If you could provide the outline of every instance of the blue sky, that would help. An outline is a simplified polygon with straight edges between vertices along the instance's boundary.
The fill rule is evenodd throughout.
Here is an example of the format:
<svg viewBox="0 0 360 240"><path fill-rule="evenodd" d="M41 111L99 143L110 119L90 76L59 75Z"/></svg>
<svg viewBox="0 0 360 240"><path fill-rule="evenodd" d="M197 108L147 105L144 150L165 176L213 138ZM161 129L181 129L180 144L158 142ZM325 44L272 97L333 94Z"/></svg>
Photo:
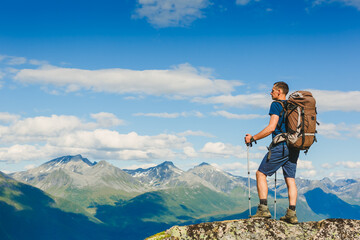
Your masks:
<svg viewBox="0 0 360 240"><path fill-rule="evenodd" d="M327 177L334 179L359 176L360 162L356 150L360 142L360 85L359 81L360 73L360 0L296 0L292 1L248 0L123 0L119 1L5 1L0 9L0 99L3 104L0 113L0 170L8 173L31 168L59 156L81 154L93 161L107 160L120 168L150 167L168 159L184 170L205 161L237 175L246 175L246 148L242 140L246 133L256 134L269 123L268 108L271 101L269 93L274 82L285 81L290 85L290 91L310 89L317 99L320 125L318 139L307 155L301 154L297 176L316 179ZM254 173L264 154L271 139L267 137L251 149L251 166Z"/></svg>

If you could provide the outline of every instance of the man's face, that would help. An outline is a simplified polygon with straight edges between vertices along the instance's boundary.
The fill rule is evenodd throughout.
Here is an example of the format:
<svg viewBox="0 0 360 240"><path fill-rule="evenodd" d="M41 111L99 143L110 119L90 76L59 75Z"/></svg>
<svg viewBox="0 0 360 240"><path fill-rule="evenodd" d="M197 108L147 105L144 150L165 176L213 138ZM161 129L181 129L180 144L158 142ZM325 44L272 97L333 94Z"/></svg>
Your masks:
<svg viewBox="0 0 360 240"><path fill-rule="evenodd" d="M273 100L278 100L279 97L281 93L281 90L275 87L273 87L271 93L270 93L272 97Z"/></svg>

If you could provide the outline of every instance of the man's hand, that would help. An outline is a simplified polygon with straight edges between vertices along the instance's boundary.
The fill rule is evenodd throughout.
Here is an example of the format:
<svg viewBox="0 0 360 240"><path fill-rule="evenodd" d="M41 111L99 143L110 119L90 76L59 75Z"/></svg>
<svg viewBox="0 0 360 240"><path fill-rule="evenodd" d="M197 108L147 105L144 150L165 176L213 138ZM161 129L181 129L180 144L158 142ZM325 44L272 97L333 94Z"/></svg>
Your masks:
<svg viewBox="0 0 360 240"><path fill-rule="evenodd" d="M255 142L256 144L256 142L251 134L246 134L245 139L245 141L246 145L252 147L252 142Z"/></svg>
<svg viewBox="0 0 360 240"><path fill-rule="evenodd" d="M250 134L246 134L245 138L245 142L247 145L251 143L251 141L252 135Z"/></svg>

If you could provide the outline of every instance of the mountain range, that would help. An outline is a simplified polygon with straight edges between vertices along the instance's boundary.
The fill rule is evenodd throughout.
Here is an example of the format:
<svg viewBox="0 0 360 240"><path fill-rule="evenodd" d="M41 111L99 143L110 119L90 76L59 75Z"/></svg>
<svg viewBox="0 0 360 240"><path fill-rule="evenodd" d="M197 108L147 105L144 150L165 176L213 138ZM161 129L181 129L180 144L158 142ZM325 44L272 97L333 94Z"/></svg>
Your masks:
<svg viewBox="0 0 360 240"><path fill-rule="evenodd" d="M140 239L175 225L185 225L207 221L243 218L248 217L248 205L247 178L233 175L206 163L201 164L186 171L179 169L171 162L165 162L152 168L131 170L118 168L105 161L92 162L80 155L56 158L33 169L8 175L1 173L0 198L0 204L6 204L6 209L18 209L18 212L23 212L27 209L37 209L32 206L29 201L19 204L21 199L33 199L33 191L47 201L38 204L44 205L44 211L56 209L57 214L75 214L82 219L76 222L85 226L91 225L93 229L100 229L107 234L107 239L115 239L120 234L123 239ZM297 206L298 217L300 221L314 221L330 217L355 218L360 219L359 195L360 179L339 180L334 182L326 178L321 180L296 179L299 190L299 198ZM285 213L288 205L286 186L283 181L279 181L277 188L277 207L278 217ZM256 181L251 179L252 214L256 211L257 200ZM24 194L19 190L13 191L14 186L31 189ZM269 201L271 204L274 194L274 190L270 183ZM342 211L330 211L340 207ZM2 225L5 220L0 220L0 230ZM270 210L273 211L273 205L269 204ZM36 210L30 214L38 214ZM54 231L62 229L50 228ZM25 222L29 225L36 223ZM43 239L37 235L37 239Z"/></svg>

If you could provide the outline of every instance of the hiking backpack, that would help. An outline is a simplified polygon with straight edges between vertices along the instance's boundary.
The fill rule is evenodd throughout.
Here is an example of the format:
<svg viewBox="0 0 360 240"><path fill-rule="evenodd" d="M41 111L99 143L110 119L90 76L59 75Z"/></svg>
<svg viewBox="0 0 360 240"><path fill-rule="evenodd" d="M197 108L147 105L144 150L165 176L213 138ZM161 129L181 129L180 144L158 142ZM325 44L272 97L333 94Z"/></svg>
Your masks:
<svg viewBox="0 0 360 240"><path fill-rule="evenodd" d="M283 132L274 137L272 144L276 144L285 141L287 142L288 147L301 150L305 150L306 154L310 146L316 141L316 125L319 124L316 119L317 115L316 106L316 102L310 91L296 91L290 95L287 101L286 106L282 101L278 101L282 106L284 110L280 113L284 115L286 129L286 133ZM277 124L280 126L281 122Z"/></svg>

